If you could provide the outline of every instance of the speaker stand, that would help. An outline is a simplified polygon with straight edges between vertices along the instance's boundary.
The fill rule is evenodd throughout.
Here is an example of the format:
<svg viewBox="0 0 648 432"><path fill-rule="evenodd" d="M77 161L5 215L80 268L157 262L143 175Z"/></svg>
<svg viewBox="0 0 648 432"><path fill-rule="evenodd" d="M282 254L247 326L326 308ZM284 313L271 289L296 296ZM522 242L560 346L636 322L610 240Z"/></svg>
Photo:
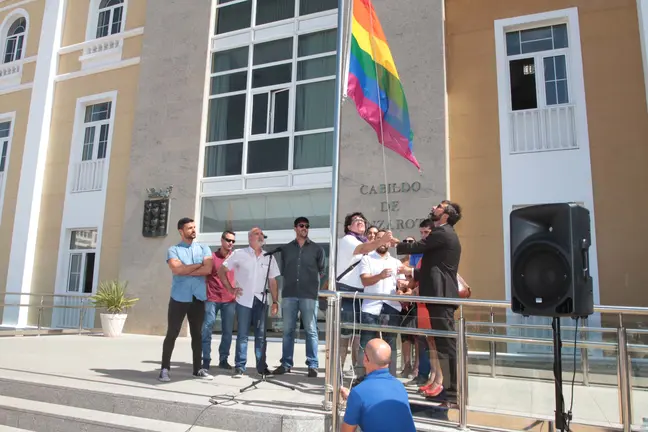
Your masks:
<svg viewBox="0 0 648 432"><path fill-rule="evenodd" d="M566 428L569 423L569 415L565 412L562 382L562 359L561 361L562 344L560 326L560 318L554 317L552 322L553 336L553 344L554 366L553 364L555 391L555 431L566 431Z"/></svg>

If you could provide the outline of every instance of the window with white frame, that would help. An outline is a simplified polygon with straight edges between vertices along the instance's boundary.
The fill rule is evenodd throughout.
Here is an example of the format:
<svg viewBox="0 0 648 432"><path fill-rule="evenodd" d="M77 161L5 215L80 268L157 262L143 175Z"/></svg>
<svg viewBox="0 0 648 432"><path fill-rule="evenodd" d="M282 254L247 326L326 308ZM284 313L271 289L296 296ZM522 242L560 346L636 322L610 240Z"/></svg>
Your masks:
<svg viewBox="0 0 648 432"><path fill-rule="evenodd" d="M554 25L506 33L506 45L509 69L511 100L511 107L513 111L526 110L570 103L568 80L569 48L567 24Z"/></svg>
<svg viewBox="0 0 648 432"><path fill-rule="evenodd" d="M3 59L3 63L10 63L22 59L23 55L25 38L27 29L27 23L26 18L21 17L14 20L7 32Z"/></svg>
<svg viewBox="0 0 648 432"><path fill-rule="evenodd" d="M96 262L95 262L97 250L97 229L90 229L88 230L72 230L70 233L70 239L68 255L68 266L66 291L72 293L92 293L94 285L94 273Z"/></svg>
<svg viewBox="0 0 648 432"><path fill-rule="evenodd" d="M98 7L98 12L96 33L95 37L99 38L114 34L120 33L122 31L123 23L124 0L101 0Z"/></svg>
<svg viewBox="0 0 648 432"><path fill-rule="evenodd" d="M218 177L315 168L331 166L332 159L336 48L336 28L329 28L308 33L292 35L213 53L207 127L207 142L204 161L204 177Z"/></svg>
<svg viewBox="0 0 648 432"><path fill-rule="evenodd" d="M575 109L570 92L570 53L569 49L568 24L558 23L539 27L508 31L505 36L507 59L506 67L509 79L510 105L509 117L511 138L510 145L510 153L523 153L543 151L568 150L578 148L578 140L575 122Z"/></svg>
<svg viewBox="0 0 648 432"><path fill-rule="evenodd" d="M337 9L339 0L217 0L217 8L215 34L222 34L271 23ZM254 15L252 10L257 11Z"/></svg>
<svg viewBox="0 0 648 432"><path fill-rule="evenodd" d="M106 158L109 142L109 133L110 127L112 102L109 101L86 106L84 117L84 127L83 142L81 160L84 161L97 160Z"/></svg>
<svg viewBox="0 0 648 432"><path fill-rule="evenodd" d="M6 176L10 143L11 121L0 122L0 217L4 200L4 193L6 186Z"/></svg>

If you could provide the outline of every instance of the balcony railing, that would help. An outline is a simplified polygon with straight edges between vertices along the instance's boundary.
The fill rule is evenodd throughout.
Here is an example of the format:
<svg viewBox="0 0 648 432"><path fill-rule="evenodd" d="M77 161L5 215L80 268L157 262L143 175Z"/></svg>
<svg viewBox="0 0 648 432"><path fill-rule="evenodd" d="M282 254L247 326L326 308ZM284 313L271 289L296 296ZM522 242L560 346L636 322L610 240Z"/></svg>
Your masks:
<svg viewBox="0 0 648 432"><path fill-rule="evenodd" d="M122 39L108 39L100 38L90 45L84 48L83 53L84 56L103 53L111 50L115 50L119 48L122 43Z"/></svg>
<svg viewBox="0 0 648 432"><path fill-rule="evenodd" d="M575 105L555 105L550 107L528 110L513 111L509 114L510 126L510 154L574 149L578 148L578 143L575 124Z"/></svg>
<svg viewBox="0 0 648 432"><path fill-rule="evenodd" d="M14 75L20 73L22 69L22 62L13 62L6 65L3 65L0 69L0 79Z"/></svg>
<svg viewBox="0 0 648 432"><path fill-rule="evenodd" d="M102 190L104 177L104 159L99 159L97 160L90 160L79 162L74 165L71 192L75 193L84 192L98 191Z"/></svg>

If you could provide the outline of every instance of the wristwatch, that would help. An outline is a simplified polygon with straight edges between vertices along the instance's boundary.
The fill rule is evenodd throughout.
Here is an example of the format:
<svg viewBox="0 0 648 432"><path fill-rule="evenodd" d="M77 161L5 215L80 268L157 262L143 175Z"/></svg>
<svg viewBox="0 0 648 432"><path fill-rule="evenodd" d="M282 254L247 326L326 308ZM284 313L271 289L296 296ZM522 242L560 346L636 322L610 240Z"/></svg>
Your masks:
<svg viewBox="0 0 648 432"><path fill-rule="evenodd" d="M273 301L273 303L271 304L276 305L274 304L278 305L278 302L277 301Z"/></svg>

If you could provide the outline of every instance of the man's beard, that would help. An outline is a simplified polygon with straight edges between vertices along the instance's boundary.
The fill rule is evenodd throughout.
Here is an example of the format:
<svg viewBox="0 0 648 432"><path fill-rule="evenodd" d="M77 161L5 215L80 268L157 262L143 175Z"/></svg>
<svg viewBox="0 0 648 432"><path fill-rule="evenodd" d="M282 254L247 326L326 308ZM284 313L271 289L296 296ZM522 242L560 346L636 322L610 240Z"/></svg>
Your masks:
<svg viewBox="0 0 648 432"><path fill-rule="evenodd" d="M440 220L441 219L441 215L438 215L433 212L432 211L429 215L429 219L434 222L436 222Z"/></svg>
<svg viewBox="0 0 648 432"><path fill-rule="evenodd" d="M388 249L386 246L382 246L378 248L377 247L377 252L382 255L385 255L383 254L387 253Z"/></svg>

